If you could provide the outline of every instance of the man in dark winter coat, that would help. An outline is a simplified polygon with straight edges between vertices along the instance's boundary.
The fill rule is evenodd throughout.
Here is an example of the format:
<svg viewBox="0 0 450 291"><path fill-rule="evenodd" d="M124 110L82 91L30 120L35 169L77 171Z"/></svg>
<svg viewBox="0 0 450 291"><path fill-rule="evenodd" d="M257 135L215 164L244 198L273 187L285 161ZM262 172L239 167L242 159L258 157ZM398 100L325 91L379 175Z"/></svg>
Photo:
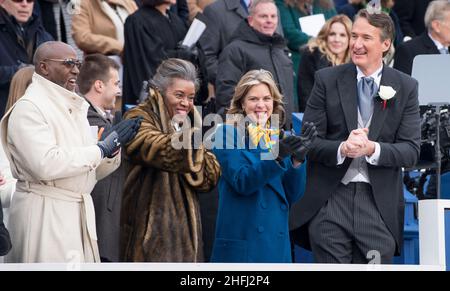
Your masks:
<svg viewBox="0 0 450 291"><path fill-rule="evenodd" d="M294 75L292 62L288 55L288 51L285 42L284 38L275 32L277 27L278 19L277 8L272 0L254 0L250 10L250 14L246 22L242 22L235 32L231 42L220 55L216 84L216 105L219 114L224 114L229 106L234 93L234 89L240 79L246 72L256 69L264 69L270 71L273 75L284 98L286 114L286 127L289 128L291 121L291 115L294 110L293 97L293 83Z"/></svg>
<svg viewBox="0 0 450 291"><path fill-rule="evenodd" d="M80 93L83 94L90 105L87 116L89 123L92 127L96 126L98 131L107 130L112 126L112 117L109 111L114 109L116 100L121 94L119 75L119 65L113 60L101 54L94 54L86 56L77 81L79 86ZM91 193L94 202L98 240L98 244L100 256L102 262L119 262L119 238L120 224L121 194L125 176L121 166L116 171L102 180L98 181ZM121 117L117 113L116 117Z"/></svg>
<svg viewBox="0 0 450 291"><path fill-rule="evenodd" d="M443 0L445 1L434 1L428 6L425 18L425 23L427 31L409 41L402 44L396 50L394 65L394 68L411 76L414 58L419 55L438 54L449 54L450 40L450 2Z"/></svg>
<svg viewBox="0 0 450 291"><path fill-rule="evenodd" d="M11 80L16 71L20 68L28 64L32 64L32 58L36 48L42 43L53 39L44 29L37 15L33 11L34 2L30 2L24 1L17 3L11 0L0 0L0 118L3 116L7 100Z"/></svg>

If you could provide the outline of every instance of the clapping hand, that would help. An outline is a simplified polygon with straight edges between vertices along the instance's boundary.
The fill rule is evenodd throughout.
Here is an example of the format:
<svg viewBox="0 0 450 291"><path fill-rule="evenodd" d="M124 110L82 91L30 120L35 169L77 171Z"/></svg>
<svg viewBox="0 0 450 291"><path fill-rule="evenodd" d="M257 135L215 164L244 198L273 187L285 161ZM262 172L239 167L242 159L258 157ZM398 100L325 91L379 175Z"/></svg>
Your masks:
<svg viewBox="0 0 450 291"><path fill-rule="evenodd" d="M303 133L300 136L301 144L299 147L293 154L294 159L298 161L299 162L304 162L305 158L311 147L311 145L315 139L318 133L316 127L313 122L305 122L303 129Z"/></svg>
<svg viewBox="0 0 450 291"><path fill-rule="evenodd" d="M374 143L368 139L368 132L369 132L368 128L363 128L361 129L356 129L351 132L348 138L344 143L341 148L341 154L346 157L353 158L358 158L364 156L368 156L372 155L375 149Z"/></svg>
<svg viewBox="0 0 450 291"><path fill-rule="evenodd" d="M102 151L103 155L109 158L113 157L119 152L121 145L125 145L133 139L137 133L140 127L143 118L141 117L124 120L118 123L102 134L100 140L97 145L99 146Z"/></svg>
<svg viewBox="0 0 450 291"><path fill-rule="evenodd" d="M277 146L274 147L274 151L276 154L278 149L278 154L277 161L283 160L285 158L292 155L295 151L297 149L301 146L302 141L301 141L300 137L296 136L289 136L280 140Z"/></svg>

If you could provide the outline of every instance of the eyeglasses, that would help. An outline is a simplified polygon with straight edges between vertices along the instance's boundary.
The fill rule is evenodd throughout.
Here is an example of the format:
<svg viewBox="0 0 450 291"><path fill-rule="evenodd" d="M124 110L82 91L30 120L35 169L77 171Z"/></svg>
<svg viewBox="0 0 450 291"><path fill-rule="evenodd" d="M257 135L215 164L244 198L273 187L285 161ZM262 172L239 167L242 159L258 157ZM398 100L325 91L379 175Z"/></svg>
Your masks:
<svg viewBox="0 0 450 291"><path fill-rule="evenodd" d="M15 3L21 3L25 1L28 3L32 3L35 1L33 0L10 0L13 1Z"/></svg>
<svg viewBox="0 0 450 291"><path fill-rule="evenodd" d="M71 68L71 69L75 66L79 69L81 68L82 64L83 63L79 60L75 59L54 59L48 58L43 60L44 62L47 61L61 62L64 65Z"/></svg>

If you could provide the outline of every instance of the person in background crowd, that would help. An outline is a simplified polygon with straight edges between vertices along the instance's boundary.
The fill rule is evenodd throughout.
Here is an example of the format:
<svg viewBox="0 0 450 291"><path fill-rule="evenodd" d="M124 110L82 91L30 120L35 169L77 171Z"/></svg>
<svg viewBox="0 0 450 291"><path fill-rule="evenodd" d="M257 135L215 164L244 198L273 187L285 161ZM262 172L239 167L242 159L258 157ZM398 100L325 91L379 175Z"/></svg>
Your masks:
<svg viewBox="0 0 450 291"><path fill-rule="evenodd" d="M187 0L187 2L189 9L189 21L192 22L195 17L198 13L203 13L204 8L214 2L216 0Z"/></svg>
<svg viewBox="0 0 450 291"><path fill-rule="evenodd" d="M342 7L342 6L347 4L347 3L352 0L333 0L334 4L336 8L336 9Z"/></svg>
<svg viewBox="0 0 450 291"><path fill-rule="evenodd" d="M364 9L366 5L366 1L364 0L349 0L347 4L341 6L336 8L338 14L344 14L350 18L353 22L353 20L355 16L359 11L359 10Z"/></svg>
<svg viewBox="0 0 450 291"><path fill-rule="evenodd" d="M220 163L222 174L219 183L219 207L216 230L216 235L211 260L213 262L228 262L286 263L292 261L288 224L290 206L302 195L305 176L305 168L303 164L310 145L317 133L313 124L305 124L306 131L300 136L290 136L280 140L281 132L280 128L284 118L283 99L270 72L263 70L252 70L245 74L238 83L227 116L233 118L227 119L226 124L218 127L214 136L215 144L213 151ZM280 124L271 124L272 114L279 118ZM262 159L263 154L273 155L271 159ZM250 124L245 128L245 118Z"/></svg>
<svg viewBox="0 0 450 291"><path fill-rule="evenodd" d="M322 68L339 65L346 63L350 60L350 50L349 45L352 22L346 15L337 15L328 20L322 28L316 38L312 38L308 43L307 47L304 47L298 72L299 111L304 112L310 94L314 85L315 79L315 73Z"/></svg>
<svg viewBox="0 0 450 291"><path fill-rule="evenodd" d="M395 48L396 47L403 43L404 36L400 25L400 21L397 14L393 9L393 8L395 4L395 0L381 0L381 3L382 11L389 15L393 21L395 29L394 42L393 44Z"/></svg>
<svg viewBox="0 0 450 291"><path fill-rule="evenodd" d="M188 26L190 22L189 20L190 10L189 12L189 7L187 1L188 0L176 0L176 1L175 5L172 5L170 9L179 16L180 20L181 18L187 27Z"/></svg>
<svg viewBox="0 0 450 291"><path fill-rule="evenodd" d="M61 41L70 45L76 50L78 59L82 59L83 55L82 51L77 46L72 36L72 16L78 12L80 7L79 5L80 1L78 0L37 0L34 8L38 7L38 11L44 28L53 38L55 40Z"/></svg>
<svg viewBox="0 0 450 291"><path fill-rule="evenodd" d="M205 8L204 13L203 13L207 21L207 27L199 42L201 47L205 52L207 72L209 82L213 87L215 84L218 71L218 63L219 57L224 48L229 44L234 33L241 23L243 21L247 19L250 6L252 2L251 0L216 0L215 2ZM276 32L282 36L282 29L280 24L278 24Z"/></svg>
<svg viewBox="0 0 450 291"><path fill-rule="evenodd" d="M120 65L119 74L121 80L123 80L122 58L125 40L125 33L124 24L129 15L133 14L137 10L137 6L134 0L80 0L79 13L73 15L72 24L72 35L77 46L86 54L100 53L108 56L116 61ZM116 100L116 106L115 110L120 111L122 106L122 101L120 97Z"/></svg>
<svg viewBox="0 0 450 291"><path fill-rule="evenodd" d="M38 47L34 57L35 73L31 84L23 97L19 99L5 115L0 125L2 133L1 140L14 177L18 180L11 205L9 226L13 247L7 258L8 262L21 263L78 261L79 262L99 262L95 223L95 216L90 193L96 182L115 170L120 165L120 145L126 143L133 138L139 127L139 120L134 120L112 129L101 136L99 141L91 132L87 118L88 103L74 92L81 62L76 59L76 53L73 48L63 42L47 42Z"/></svg>
<svg viewBox="0 0 450 291"><path fill-rule="evenodd" d="M90 106L89 107L87 117L91 127L95 127L100 131L108 131L114 123L112 116L108 113L115 108L116 98L120 97L121 93L119 74L119 65L113 60L101 54L93 54L85 57L77 82L78 84L80 93L85 97ZM100 257L102 262L119 262L120 215L121 203L121 196L124 180L124 174L123 167L120 167L111 174L97 183L91 193L95 209L97 235ZM116 117L119 112L116 112Z"/></svg>
<svg viewBox="0 0 450 291"><path fill-rule="evenodd" d="M189 21L190 13L190 9L188 5L187 0L176 0L175 4L171 5L169 9L170 9L170 11L177 15L185 24L186 25L188 25ZM136 4L140 7L144 5L145 0L135 0Z"/></svg>
<svg viewBox="0 0 450 291"><path fill-rule="evenodd" d="M308 102L303 121L316 123L318 135L308 155L306 191L297 209L301 216L297 223L298 228L294 233L294 240L306 247L311 247L316 263L365 264L369 262L387 264L392 263L393 254L399 254L403 243L403 228L404 210L402 168L415 166L419 156L420 146L420 123L417 81L383 64L383 55L388 52L394 38L394 25L391 18L384 13L369 13L366 9L359 11L352 28L350 46L352 63L323 69L316 74L315 84Z"/></svg>
<svg viewBox="0 0 450 291"><path fill-rule="evenodd" d="M134 262L203 262L202 230L197 192L206 192L211 190L216 184L220 175L220 167L214 155L193 139L196 131L201 130L201 117L194 107L193 100L199 85L195 68L190 62L171 58L162 62L152 80L148 98L142 103L125 113L125 119L143 116L144 120L140 129L135 138L126 148L126 155L129 166L123 195L121 219L121 240L122 260ZM181 137L184 145L177 144Z"/></svg>
<svg viewBox="0 0 450 291"><path fill-rule="evenodd" d="M433 0L396 0L393 9L396 13L399 18L401 30L402 30L404 37L406 37L405 41L409 40L414 37L421 35L426 29L424 22L424 17L428 6Z"/></svg>
<svg viewBox="0 0 450 291"><path fill-rule="evenodd" d="M21 98L25 93L32 81L32 77L35 71L33 66L29 65L18 70L11 80L11 84L7 102L6 104L5 113L17 102L17 100Z"/></svg>
<svg viewBox="0 0 450 291"><path fill-rule="evenodd" d="M106 55L120 55L124 47L124 24L128 16L132 14L137 10L137 6L133 0L109 0L105 1L99 0L81 0L80 13L73 15L72 24L72 31L73 37L78 47L86 54L100 53Z"/></svg>
<svg viewBox="0 0 450 291"><path fill-rule="evenodd" d="M291 61L288 55L284 38L276 32L278 21L278 15L276 6L273 0L254 0L250 9L250 13L247 21L241 23L235 32L231 42L223 51L220 56L219 63L220 69L217 74L216 87L216 106L219 114L224 114L229 107L236 86L240 79L246 72L256 69L264 69L272 73L277 84L284 97L283 101L286 107L286 127L290 128L292 118L291 113L295 112L293 90L294 74Z"/></svg>
<svg viewBox="0 0 450 291"><path fill-rule="evenodd" d="M326 20L336 15L336 11L331 0L275 0L280 13L281 24L284 32L284 36L287 41L287 45L292 54L291 58L296 71L299 66L300 60L300 48L306 44L311 37L302 31L299 22L300 17L319 14L323 14ZM298 97L297 86L294 86L294 94L293 99L295 103L294 108L298 108ZM297 78L299 77L295 73L294 84L297 84ZM284 92L283 95L287 96Z"/></svg>
<svg viewBox="0 0 450 291"><path fill-rule="evenodd" d="M447 0L435 0L429 5L425 15L425 23L427 31L409 41L404 43L397 48L394 61L394 68L403 72L409 75L412 73L413 60L417 55L436 54L449 54L450 40L450 2Z"/></svg>
<svg viewBox="0 0 450 291"><path fill-rule="evenodd" d="M0 118L4 115L11 80L16 72L21 68L32 63L33 54L38 46L43 43L52 39L51 35L46 32L35 12L33 14L34 1L21 1L17 2L12 0L0 0Z"/></svg>
<svg viewBox="0 0 450 291"><path fill-rule="evenodd" d="M143 0L142 5L137 12L128 18L125 24L124 74L123 95L123 111L125 111L125 104L136 105L141 91L143 82L152 78L161 62L170 57L175 52L180 41L182 41L187 31L186 24L174 13L169 10L171 6L175 4L176 0Z"/></svg>

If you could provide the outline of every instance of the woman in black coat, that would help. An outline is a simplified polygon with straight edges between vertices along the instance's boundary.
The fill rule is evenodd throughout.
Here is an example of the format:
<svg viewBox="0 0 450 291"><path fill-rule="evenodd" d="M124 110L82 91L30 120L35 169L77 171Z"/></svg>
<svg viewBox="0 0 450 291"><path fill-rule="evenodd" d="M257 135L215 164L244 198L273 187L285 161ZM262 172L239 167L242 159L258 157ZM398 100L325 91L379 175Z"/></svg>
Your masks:
<svg viewBox="0 0 450 291"><path fill-rule="evenodd" d="M124 67L123 104L136 104L141 90L143 81L151 79L155 73L156 69L162 61L174 55L177 45L184 37L187 32L187 27L184 21L180 19L178 15L170 10L170 7L176 3L176 0L142 0L142 6L136 12L128 17L125 23Z"/></svg>
<svg viewBox="0 0 450 291"><path fill-rule="evenodd" d="M342 64L350 61L350 52L349 45L352 22L346 15L337 15L328 20L323 27L316 38L312 38L305 47L302 48L302 56L298 71L298 79L299 111L304 112L306 107L307 101L312 90L315 81L314 76L316 71L323 68Z"/></svg>

